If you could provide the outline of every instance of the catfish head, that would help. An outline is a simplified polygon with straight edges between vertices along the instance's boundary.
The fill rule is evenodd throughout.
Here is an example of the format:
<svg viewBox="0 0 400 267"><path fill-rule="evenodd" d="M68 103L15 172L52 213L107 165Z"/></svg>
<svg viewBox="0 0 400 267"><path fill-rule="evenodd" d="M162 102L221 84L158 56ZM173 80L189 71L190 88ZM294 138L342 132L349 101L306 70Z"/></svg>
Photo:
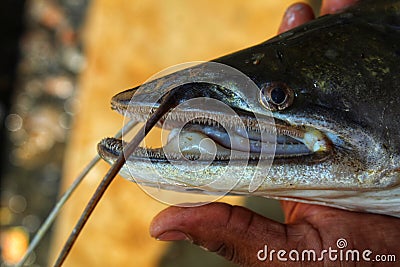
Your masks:
<svg viewBox="0 0 400 267"><path fill-rule="evenodd" d="M140 148L130 155L121 173L124 177L144 185L177 191L207 193L226 193L244 195L253 195L318 204L353 210L385 214L400 217L400 1L362 1L357 5L338 14L324 16L275 37L263 43L211 61L216 66L227 66L237 71L228 75L220 68L204 73L207 63L172 73L116 95L112 100L113 109L137 121L145 121L148 115L163 104L164 94L168 91L175 95L177 109L173 116L166 114L157 126L170 130L168 142L161 148ZM100 157L112 164L123 151L124 141L107 137L98 144ZM236 82L239 72L249 79L244 83ZM194 99L203 99L199 105L184 104ZM184 79L202 77L189 83ZM193 161L205 167L194 168ZM212 108L219 105L230 108ZM250 90L248 86L254 86L257 90ZM156 169L158 176L152 175Z"/></svg>

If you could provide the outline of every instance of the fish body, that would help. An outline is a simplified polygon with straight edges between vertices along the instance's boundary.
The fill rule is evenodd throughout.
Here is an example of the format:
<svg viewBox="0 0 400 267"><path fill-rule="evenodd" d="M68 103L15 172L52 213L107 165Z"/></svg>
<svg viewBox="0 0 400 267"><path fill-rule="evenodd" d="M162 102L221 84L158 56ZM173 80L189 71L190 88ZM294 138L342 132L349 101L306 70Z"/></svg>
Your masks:
<svg viewBox="0 0 400 267"><path fill-rule="evenodd" d="M249 94L234 78L227 78L217 70L209 72L204 76L220 81L217 85L202 81L184 83L184 77L195 76L205 68L203 64L167 75L136 88L125 91L113 97L112 108L138 121L144 121L150 113L162 103L161 91L172 88L181 105L170 122L165 117L159 125L172 131L168 143L162 148L154 149L142 148L131 154L120 174L126 178L141 184L175 191L209 193L226 193L244 195L254 195L330 206L352 210L377 213L400 217L400 1L389 0L379 1L365 0L339 14L327 15L279 35L263 43L211 61L212 63L226 65L244 74L257 88L257 92ZM111 165L123 150L124 141L108 138L101 141L98 146L99 154ZM213 100L223 104L235 111L237 117L227 111L209 108L217 104ZM209 98L195 107L184 103L195 98ZM200 144L204 137L213 140L215 145ZM199 114L206 116L199 120Z"/></svg>

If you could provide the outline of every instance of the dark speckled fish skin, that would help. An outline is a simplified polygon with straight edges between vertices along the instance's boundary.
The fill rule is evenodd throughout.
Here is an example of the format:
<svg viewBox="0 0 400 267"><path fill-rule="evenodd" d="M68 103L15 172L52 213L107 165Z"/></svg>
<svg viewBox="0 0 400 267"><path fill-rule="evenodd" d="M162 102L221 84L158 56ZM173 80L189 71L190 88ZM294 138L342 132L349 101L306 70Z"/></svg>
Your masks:
<svg viewBox="0 0 400 267"><path fill-rule="evenodd" d="M370 130L391 153L400 154L400 1L372 1L364 0L358 5L340 14L325 16L280 35L259 45L244 50L215 60L239 69L253 79L257 85L261 86L267 82L282 81L286 83L295 91L297 96L291 108L281 112L289 115L302 113L315 114L317 110L329 110L330 116L353 122Z"/></svg>

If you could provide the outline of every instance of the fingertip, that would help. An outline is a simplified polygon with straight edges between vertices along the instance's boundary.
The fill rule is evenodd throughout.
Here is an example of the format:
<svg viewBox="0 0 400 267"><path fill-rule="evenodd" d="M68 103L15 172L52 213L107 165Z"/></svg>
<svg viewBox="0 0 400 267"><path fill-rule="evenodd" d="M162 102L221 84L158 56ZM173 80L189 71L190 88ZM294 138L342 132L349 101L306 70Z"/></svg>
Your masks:
<svg viewBox="0 0 400 267"><path fill-rule="evenodd" d="M302 3L296 3L288 7L285 13L278 31L278 33L281 33L285 31L289 30L309 21L315 18L315 17L314 13L312 9L308 4Z"/></svg>
<svg viewBox="0 0 400 267"><path fill-rule="evenodd" d="M150 235L158 240L160 235L166 232L178 230L188 234L189 231L195 230L201 232L208 232L207 226L212 224L215 225L226 219L226 210L229 209L230 205L223 203L211 203L206 205L194 207L182 207L172 206L162 211L154 217L150 225Z"/></svg>
<svg viewBox="0 0 400 267"><path fill-rule="evenodd" d="M179 216L179 207L172 206L162 211L154 217L151 223L149 228L150 236L156 239L160 239L160 236L164 233L169 232L167 231L172 231L179 226L175 223L178 221L173 219L176 218L174 217Z"/></svg>

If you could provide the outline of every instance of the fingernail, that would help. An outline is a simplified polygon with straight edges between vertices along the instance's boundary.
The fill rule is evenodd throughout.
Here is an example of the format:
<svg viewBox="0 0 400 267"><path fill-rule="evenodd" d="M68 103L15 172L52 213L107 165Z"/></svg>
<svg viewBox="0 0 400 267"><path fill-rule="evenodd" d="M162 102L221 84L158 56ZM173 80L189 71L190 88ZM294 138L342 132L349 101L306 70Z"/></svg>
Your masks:
<svg viewBox="0 0 400 267"><path fill-rule="evenodd" d="M191 239L188 235L180 231L167 231L156 237L157 240L162 241L175 241L186 240L190 241Z"/></svg>

